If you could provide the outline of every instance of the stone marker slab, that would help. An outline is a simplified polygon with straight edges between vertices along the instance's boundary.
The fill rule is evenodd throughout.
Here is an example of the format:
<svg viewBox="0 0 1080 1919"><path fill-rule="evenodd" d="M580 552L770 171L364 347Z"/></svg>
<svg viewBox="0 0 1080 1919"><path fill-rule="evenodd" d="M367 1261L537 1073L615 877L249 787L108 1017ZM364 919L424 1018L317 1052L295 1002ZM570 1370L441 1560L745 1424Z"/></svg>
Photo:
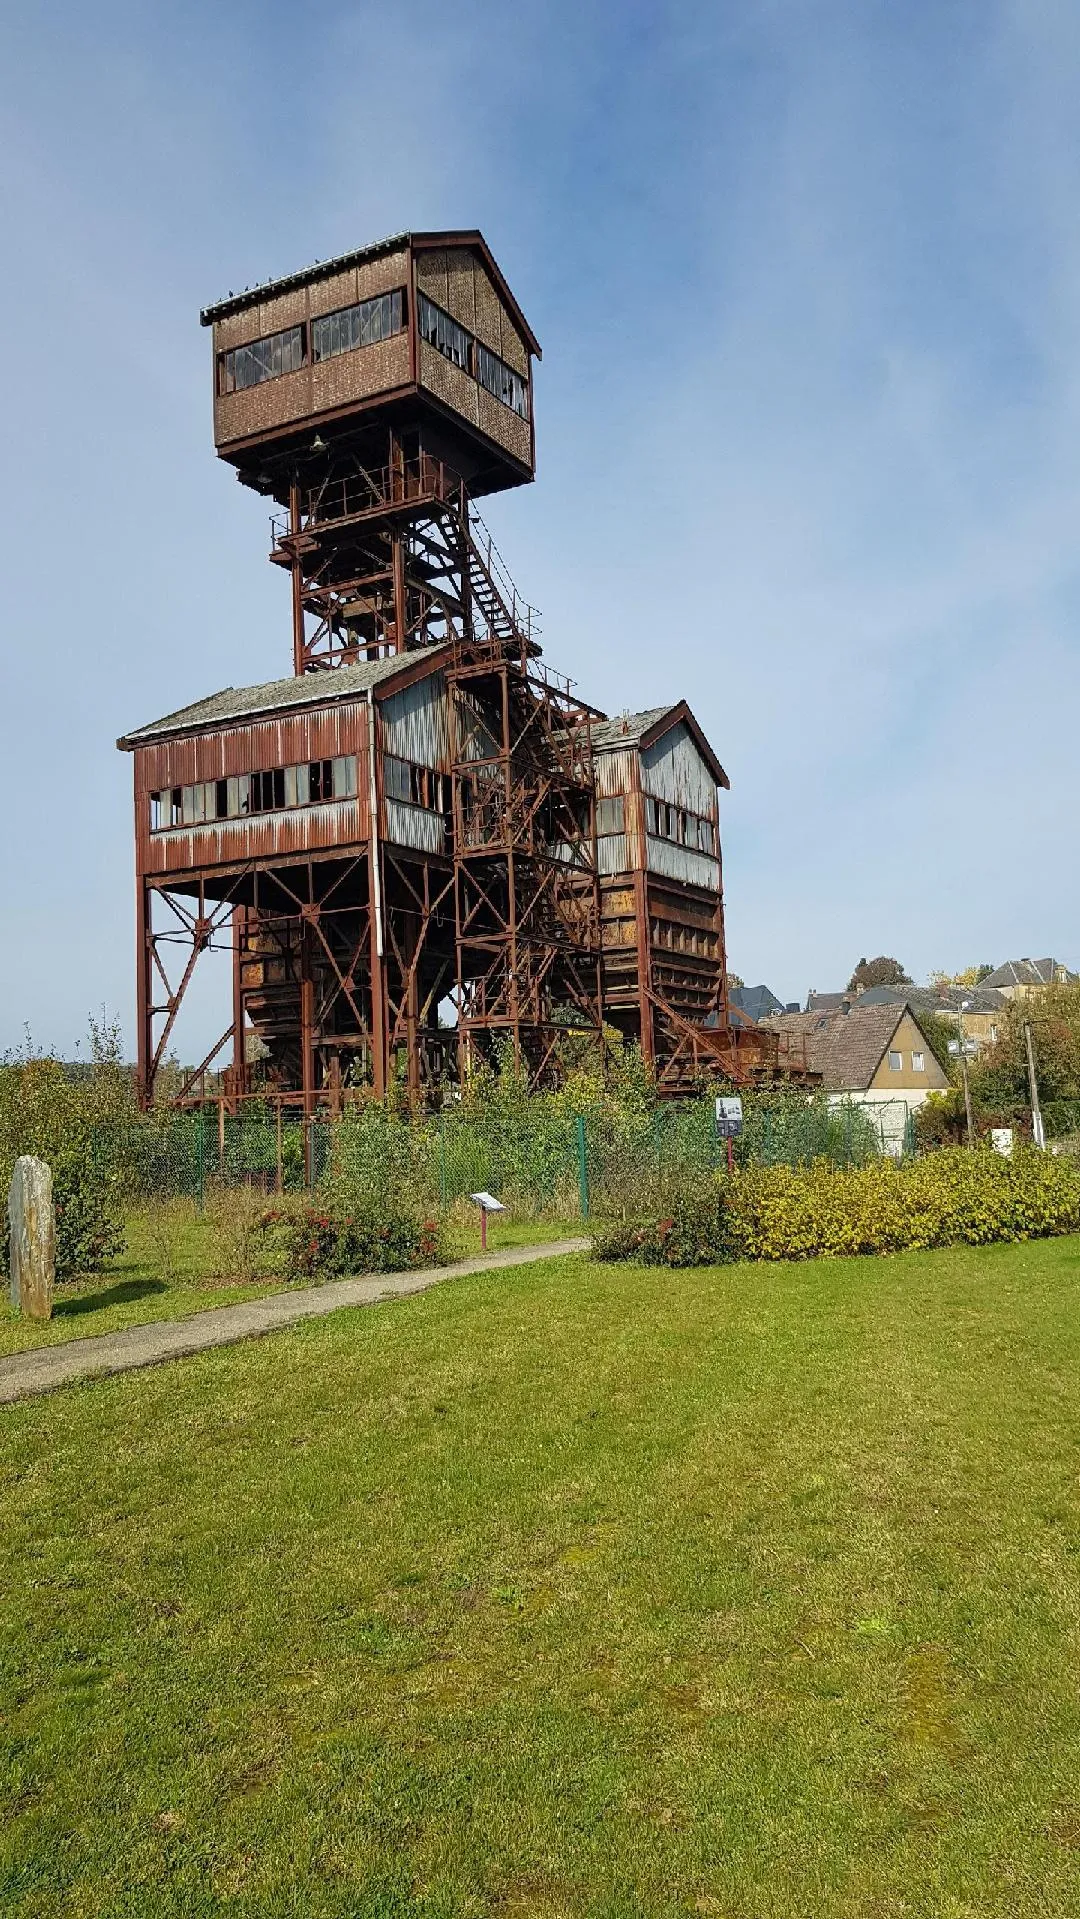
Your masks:
<svg viewBox="0 0 1080 1919"><path fill-rule="evenodd" d="M28 1318L51 1319L55 1266L55 1223L51 1170L46 1163L32 1156L22 1156L16 1160L8 1197L10 1288L12 1305Z"/></svg>

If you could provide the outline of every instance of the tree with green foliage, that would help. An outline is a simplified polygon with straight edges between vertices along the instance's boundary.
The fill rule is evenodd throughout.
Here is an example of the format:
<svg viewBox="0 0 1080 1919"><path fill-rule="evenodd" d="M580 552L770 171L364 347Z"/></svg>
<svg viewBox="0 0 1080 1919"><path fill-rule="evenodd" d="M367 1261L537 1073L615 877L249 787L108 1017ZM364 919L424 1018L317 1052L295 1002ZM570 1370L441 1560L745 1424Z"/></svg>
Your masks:
<svg viewBox="0 0 1080 1919"><path fill-rule="evenodd" d="M913 983L911 977L896 958L882 955L872 959L861 958L848 982L847 992L855 992L878 986L908 985Z"/></svg>
<svg viewBox="0 0 1080 1919"><path fill-rule="evenodd" d="M929 976L929 986L972 988L978 986L994 969L989 962L966 967L955 973L939 970L932 971Z"/></svg>
<svg viewBox="0 0 1080 1919"><path fill-rule="evenodd" d="M1028 1108L1030 1097L1024 1025L1030 1024L1040 1098L1048 1131L1053 1135L1080 1129L1080 984L1055 984L1040 990L1037 994L1017 996L1005 1008L998 1040L974 1062L970 1074L973 1094L982 1107L1003 1111Z"/></svg>

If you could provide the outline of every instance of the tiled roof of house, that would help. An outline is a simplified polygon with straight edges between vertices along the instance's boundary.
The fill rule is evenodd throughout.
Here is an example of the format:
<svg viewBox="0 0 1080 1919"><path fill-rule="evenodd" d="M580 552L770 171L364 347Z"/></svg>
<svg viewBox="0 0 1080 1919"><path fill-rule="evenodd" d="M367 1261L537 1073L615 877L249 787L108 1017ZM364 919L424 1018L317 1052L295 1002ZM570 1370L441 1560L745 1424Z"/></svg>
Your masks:
<svg viewBox="0 0 1080 1919"><path fill-rule="evenodd" d="M766 985L760 984L752 987L743 986L730 989L729 1000L731 1007L747 1015L752 1021L757 1022L771 1013L780 1013L784 1005Z"/></svg>
<svg viewBox="0 0 1080 1919"><path fill-rule="evenodd" d="M845 1004L851 1002L854 996L851 992L821 992L811 989L808 994L806 1012L811 1013L834 1013L840 1011Z"/></svg>
<svg viewBox="0 0 1080 1919"><path fill-rule="evenodd" d="M771 1031L783 1032L806 1039L808 1068L821 1074L823 1087L828 1091L863 1091L868 1090L905 1012L905 1005L894 1003L865 1005L863 995L846 1011L775 1015L762 1023Z"/></svg>
<svg viewBox="0 0 1080 1919"><path fill-rule="evenodd" d="M899 986L884 986L867 989L859 997L858 1004L907 1004L916 1012L938 1013L955 1016L961 1009L976 1012L1003 1011L1007 1003L1005 996L996 989L986 987L985 982L976 987L937 986L929 987Z"/></svg>
<svg viewBox="0 0 1080 1919"><path fill-rule="evenodd" d="M1018 986L1036 986L1052 984L1064 973L1069 983L1076 983L1078 977L1056 959L1049 957L1036 960L1028 958L1006 962L997 968L981 982L982 987L1007 988Z"/></svg>

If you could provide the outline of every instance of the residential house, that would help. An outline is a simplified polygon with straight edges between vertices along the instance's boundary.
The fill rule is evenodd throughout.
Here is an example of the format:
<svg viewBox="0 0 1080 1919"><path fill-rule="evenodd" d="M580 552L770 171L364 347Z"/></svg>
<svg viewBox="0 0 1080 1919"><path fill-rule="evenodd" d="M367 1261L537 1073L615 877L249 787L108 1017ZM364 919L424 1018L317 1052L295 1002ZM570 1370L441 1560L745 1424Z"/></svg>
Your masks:
<svg viewBox="0 0 1080 1919"><path fill-rule="evenodd" d="M1020 998L1039 991L1052 984L1077 984L1079 976L1061 962L1049 957L1036 960L1026 958L1006 962L997 968L980 983L981 987L997 990L1007 999Z"/></svg>
<svg viewBox="0 0 1080 1919"><path fill-rule="evenodd" d="M815 989L810 989L807 997L806 1014L835 1014L851 1004L855 996L855 992L820 992Z"/></svg>
<svg viewBox="0 0 1080 1919"><path fill-rule="evenodd" d="M784 1004L764 983L756 986L729 987L729 1005L733 1016L737 1013L753 1023L758 1023L769 1015L782 1013L785 1009Z"/></svg>
<svg viewBox="0 0 1080 1919"><path fill-rule="evenodd" d="M883 986L868 989L859 996L859 1005L908 1005L917 1017L921 1014L934 1014L947 1020L977 1050L995 1043L1003 1030L1007 999L1001 992L984 984L974 987L936 985L931 987Z"/></svg>
<svg viewBox="0 0 1080 1919"><path fill-rule="evenodd" d="M838 1099L847 1099L872 1111L879 1122L886 1150L898 1154L902 1149L909 1116L933 1091L946 1090L949 1077L936 1057L914 1011L908 1003L866 1003L866 994L852 1000L846 1010L775 1015L764 1022L766 1029L805 1039L809 1069L820 1073L824 1090Z"/></svg>

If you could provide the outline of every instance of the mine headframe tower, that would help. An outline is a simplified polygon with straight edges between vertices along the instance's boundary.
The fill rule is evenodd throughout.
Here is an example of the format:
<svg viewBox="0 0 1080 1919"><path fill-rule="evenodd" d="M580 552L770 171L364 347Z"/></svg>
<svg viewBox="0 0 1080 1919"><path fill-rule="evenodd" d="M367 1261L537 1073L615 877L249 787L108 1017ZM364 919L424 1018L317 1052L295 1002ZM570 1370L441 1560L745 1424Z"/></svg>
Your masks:
<svg viewBox="0 0 1080 1919"><path fill-rule="evenodd" d="M293 678L212 697L120 742L136 752L141 1087L148 1102L200 952L227 940L233 950L233 1023L204 1067L232 1041L231 1088L239 1095L251 1084L245 1033L263 1039L272 1080L312 1109L358 1067L382 1093L400 1062L416 1095L456 1057L461 1071L505 1038L535 1084L552 1072L560 1033L601 1030L600 910L589 708L543 662L534 610L516 594L474 501L534 477L532 362L540 348L480 233L400 236L221 302L201 316L213 328L215 446L243 483L274 501L270 557L291 579ZM457 1034L439 1026L438 1007L454 1002Z"/></svg>

